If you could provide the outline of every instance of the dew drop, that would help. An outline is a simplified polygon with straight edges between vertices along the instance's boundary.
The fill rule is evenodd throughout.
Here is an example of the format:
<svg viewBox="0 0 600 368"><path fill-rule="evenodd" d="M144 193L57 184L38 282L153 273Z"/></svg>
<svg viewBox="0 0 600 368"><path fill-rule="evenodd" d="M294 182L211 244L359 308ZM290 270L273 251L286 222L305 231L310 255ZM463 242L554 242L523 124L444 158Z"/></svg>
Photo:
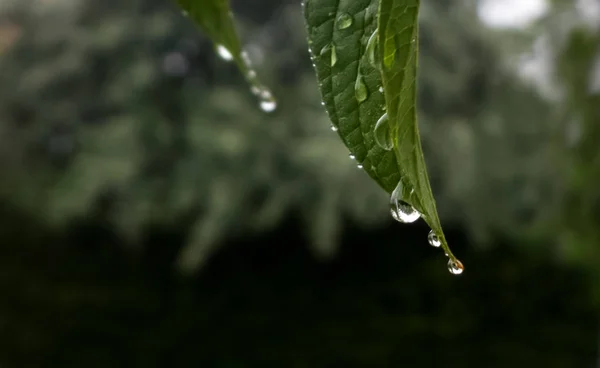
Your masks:
<svg viewBox="0 0 600 368"><path fill-rule="evenodd" d="M332 46L331 49L331 67L335 66L336 62L337 64L337 59L336 50L335 46Z"/></svg>
<svg viewBox="0 0 600 368"><path fill-rule="evenodd" d="M338 130L339 129L335 126L333 125L332 124L330 128L333 132L337 132Z"/></svg>
<svg viewBox="0 0 600 368"><path fill-rule="evenodd" d="M335 46L331 43L323 47L319 53L319 54L322 58L324 56L328 53L330 53L330 65L333 67L337 62L337 58Z"/></svg>
<svg viewBox="0 0 600 368"><path fill-rule="evenodd" d="M383 93L384 91L383 86L380 86L378 90L379 90L380 93Z"/></svg>
<svg viewBox="0 0 600 368"><path fill-rule="evenodd" d="M441 246L441 242L438 237L433 230L431 230L428 235L428 241L431 246L436 247L436 248Z"/></svg>
<svg viewBox="0 0 600 368"><path fill-rule="evenodd" d="M408 203L403 200L402 199L403 184L400 181L397 186L393 192L390 198L390 211L392 216L396 221L404 223L413 223L421 217L421 214Z"/></svg>
<svg viewBox="0 0 600 368"><path fill-rule="evenodd" d="M223 60L228 62L233 60L233 56L229 50L224 46L219 44L219 45L216 46L216 50L218 54Z"/></svg>
<svg viewBox="0 0 600 368"><path fill-rule="evenodd" d="M277 108L277 104L276 101L271 99L272 100L261 100L260 103L260 107L263 111L268 112L272 112Z"/></svg>
<svg viewBox="0 0 600 368"><path fill-rule="evenodd" d="M389 122L387 113L384 113L379 120L378 120L374 129L374 137L377 145L384 149L390 151L393 147L393 141Z"/></svg>
<svg viewBox="0 0 600 368"><path fill-rule="evenodd" d="M352 154L350 154L349 157L351 160L355 160L357 158Z"/></svg>
<svg viewBox="0 0 600 368"><path fill-rule="evenodd" d="M363 165L362 164L358 164L357 167L359 169L363 169Z"/></svg>
<svg viewBox="0 0 600 368"><path fill-rule="evenodd" d="M367 41L366 51L368 58L369 62L373 67L378 68L377 57L376 49L378 44L378 30L375 30L371 36L369 38L368 43Z"/></svg>
<svg viewBox="0 0 600 368"><path fill-rule="evenodd" d="M368 96L368 93L367 88L364 82L363 76L359 73L356 80L355 85L355 95L358 102L360 103L366 100Z"/></svg>
<svg viewBox="0 0 600 368"><path fill-rule="evenodd" d="M448 262L448 271L454 275L458 275L462 274L464 270L464 266L463 265L459 260L455 259L450 259Z"/></svg>
<svg viewBox="0 0 600 368"><path fill-rule="evenodd" d="M353 21L353 19L351 15L347 13L343 13L338 16L336 23L337 23L338 30L342 30L348 28L352 25Z"/></svg>
<svg viewBox="0 0 600 368"><path fill-rule="evenodd" d="M277 107L277 103L275 99L269 90L265 88L261 88L263 89L259 89L259 93L258 94L260 101L259 105L261 109L265 112L273 112Z"/></svg>

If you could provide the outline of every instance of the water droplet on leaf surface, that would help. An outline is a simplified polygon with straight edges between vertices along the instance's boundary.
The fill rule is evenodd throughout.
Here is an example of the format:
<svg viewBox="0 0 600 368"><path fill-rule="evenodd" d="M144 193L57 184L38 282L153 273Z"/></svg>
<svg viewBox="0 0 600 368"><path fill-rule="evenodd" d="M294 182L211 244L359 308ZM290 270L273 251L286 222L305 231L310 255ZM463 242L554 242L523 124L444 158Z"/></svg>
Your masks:
<svg viewBox="0 0 600 368"><path fill-rule="evenodd" d="M349 157L351 160L355 160L356 157L352 154L350 154Z"/></svg>
<svg viewBox="0 0 600 368"><path fill-rule="evenodd" d="M333 132L337 132L338 130L338 128L336 126L332 125L331 124L331 129Z"/></svg>
<svg viewBox="0 0 600 368"><path fill-rule="evenodd" d="M353 19L351 15L346 13L341 13L338 17L336 22L337 24L338 29L341 30L345 29L351 26L353 22Z"/></svg>
<svg viewBox="0 0 600 368"><path fill-rule="evenodd" d="M359 73L356 80L355 85L355 95L358 102L360 103L366 100L368 96L368 93L367 88L364 82L363 76Z"/></svg>
<svg viewBox="0 0 600 368"><path fill-rule="evenodd" d="M428 241L431 246L435 247L439 247L441 246L441 242L438 237L433 230L431 230L428 235Z"/></svg>
<svg viewBox="0 0 600 368"><path fill-rule="evenodd" d="M386 150L391 150L393 147L393 141L387 113L384 113L379 120L378 120L374 129L374 137L377 145Z"/></svg>
<svg viewBox="0 0 600 368"><path fill-rule="evenodd" d="M369 62L373 67L377 68L380 66L377 62L378 58L377 56L378 56L376 51L378 43L378 30L375 30L368 40L366 48L366 52L368 57Z"/></svg>
<svg viewBox="0 0 600 368"><path fill-rule="evenodd" d="M335 46L332 46L331 49L331 67L335 66L336 62L337 64L337 59L336 50Z"/></svg>
<svg viewBox="0 0 600 368"><path fill-rule="evenodd" d="M454 275L458 275L462 274L464 270L464 266L463 265L459 260L455 259L450 259L448 262L448 271Z"/></svg>
<svg viewBox="0 0 600 368"><path fill-rule="evenodd" d="M233 56L229 50L224 46L219 44L219 45L216 46L216 49L217 53L223 60L228 62L233 60Z"/></svg>
<svg viewBox="0 0 600 368"><path fill-rule="evenodd" d="M418 220L422 215L408 203L403 200L403 186L400 181L397 186L394 190L390 198L390 211L392 216L396 221L404 223L412 223Z"/></svg>

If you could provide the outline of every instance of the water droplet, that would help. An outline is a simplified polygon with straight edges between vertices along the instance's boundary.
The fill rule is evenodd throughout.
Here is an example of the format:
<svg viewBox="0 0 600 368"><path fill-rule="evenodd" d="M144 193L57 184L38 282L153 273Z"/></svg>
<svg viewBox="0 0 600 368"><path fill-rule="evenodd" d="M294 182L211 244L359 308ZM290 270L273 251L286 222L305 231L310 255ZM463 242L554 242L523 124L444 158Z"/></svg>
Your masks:
<svg viewBox="0 0 600 368"><path fill-rule="evenodd" d="M330 53L330 64L332 68L337 62L337 58L335 46L331 43L329 44L328 44L322 48L319 54L322 58L324 56L328 53Z"/></svg>
<svg viewBox="0 0 600 368"><path fill-rule="evenodd" d="M390 198L390 211L392 216L396 221L404 223L413 223L421 217L421 214L408 203L402 199L403 195L403 186L400 181L397 186L393 192Z"/></svg>
<svg viewBox="0 0 600 368"><path fill-rule="evenodd" d="M265 88L261 88L263 89L259 89L259 91L258 95L260 99L259 107L265 112L273 112L277 107L277 103L276 101L269 90Z"/></svg>
<svg viewBox="0 0 600 368"><path fill-rule="evenodd" d="M359 73L355 82L355 95L358 102L360 103L366 100L368 96L368 93L366 85L365 85L363 76Z"/></svg>
<svg viewBox="0 0 600 368"><path fill-rule="evenodd" d="M219 45L216 46L216 50L219 56L224 60L228 62L233 60L233 56L229 50L225 47L224 46L219 44Z"/></svg>
<svg viewBox="0 0 600 368"><path fill-rule="evenodd" d="M336 50L335 46L332 46L331 51L331 67L335 66L336 62L337 64L337 59Z"/></svg>
<svg viewBox="0 0 600 368"><path fill-rule="evenodd" d="M387 113L384 113L379 120L378 120L374 129L374 137L377 145L384 149L390 151L393 147L393 141L389 122Z"/></svg>
<svg viewBox="0 0 600 368"><path fill-rule="evenodd" d="M338 29L341 30L345 29L351 26L353 22L353 17L349 14L345 13L341 13L338 17L336 22L337 24Z"/></svg>
<svg viewBox="0 0 600 368"><path fill-rule="evenodd" d="M454 275L459 275L463 273L464 269L464 267L462 263L457 259L450 259L448 262L448 271Z"/></svg>
<svg viewBox="0 0 600 368"><path fill-rule="evenodd" d="M378 43L378 30L375 30L371 36L369 38L368 43L367 41L366 51L368 58L369 62L373 67L378 68L379 64L378 63L377 64L378 56L376 51Z"/></svg>
<svg viewBox="0 0 600 368"><path fill-rule="evenodd" d="M380 93L384 93L384 91L383 86L380 86L378 90L379 90Z"/></svg>
<svg viewBox="0 0 600 368"><path fill-rule="evenodd" d="M333 132L337 132L338 130L338 128L336 126L332 125L330 126L332 127L330 127Z"/></svg>
<svg viewBox="0 0 600 368"><path fill-rule="evenodd" d="M357 158L352 154L350 154L349 157L351 160L355 160Z"/></svg>
<svg viewBox="0 0 600 368"><path fill-rule="evenodd" d="M359 169L363 169L363 165L362 164L358 164L357 167Z"/></svg>
<svg viewBox="0 0 600 368"><path fill-rule="evenodd" d="M324 106L325 106L325 102L323 101L321 101L321 105Z"/></svg>
<svg viewBox="0 0 600 368"><path fill-rule="evenodd" d="M436 247L436 248L441 246L441 242L438 237L433 230L431 230L428 235L428 241L431 246Z"/></svg>
<svg viewBox="0 0 600 368"><path fill-rule="evenodd" d="M260 101L260 107L263 111L267 112L271 112L273 111L277 108L277 104L275 100L264 100Z"/></svg>
<svg viewBox="0 0 600 368"><path fill-rule="evenodd" d="M247 66L250 68L251 66L251 61L247 52L246 51L242 51L241 54L242 59L246 65Z"/></svg>

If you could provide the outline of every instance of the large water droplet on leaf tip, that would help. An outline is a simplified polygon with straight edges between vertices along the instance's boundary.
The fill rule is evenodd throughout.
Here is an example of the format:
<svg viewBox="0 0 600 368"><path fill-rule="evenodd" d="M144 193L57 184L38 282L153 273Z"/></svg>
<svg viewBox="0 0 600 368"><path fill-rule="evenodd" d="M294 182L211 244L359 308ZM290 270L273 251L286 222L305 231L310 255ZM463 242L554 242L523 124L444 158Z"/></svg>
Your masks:
<svg viewBox="0 0 600 368"><path fill-rule="evenodd" d="M450 259L448 262L448 271L454 275L458 275L462 274L464 270L464 266L463 265L459 260L455 259Z"/></svg>
<svg viewBox="0 0 600 368"><path fill-rule="evenodd" d="M353 17L349 14L347 13L343 13L338 16L336 23L337 23L337 25L338 29L342 30L348 28L352 25L353 21Z"/></svg>
<svg viewBox="0 0 600 368"><path fill-rule="evenodd" d="M229 50L224 46L219 44L219 45L216 46L216 49L217 53L223 60L228 62L233 60L233 56Z"/></svg>
<svg viewBox="0 0 600 368"><path fill-rule="evenodd" d="M368 96L368 91L366 86L364 82L363 76L359 73L355 82L355 95L358 102L360 103L366 100Z"/></svg>
<svg viewBox="0 0 600 368"><path fill-rule="evenodd" d="M396 221L404 223L412 223L418 220L422 215L413 207L408 203L403 200L403 186L400 181L397 186L393 192L390 198L390 212L392 216Z"/></svg>
<svg viewBox="0 0 600 368"><path fill-rule="evenodd" d="M431 246L435 247L439 247L441 246L441 242L438 237L436 233L432 230L431 230L428 235L428 241Z"/></svg>
<svg viewBox="0 0 600 368"><path fill-rule="evenodd" d="M374 137L377 145L386 150L391 150L393 147L393 139L392 139L390 126L387 113L384 113L379 120L378 120L374 129Z"/></svg>

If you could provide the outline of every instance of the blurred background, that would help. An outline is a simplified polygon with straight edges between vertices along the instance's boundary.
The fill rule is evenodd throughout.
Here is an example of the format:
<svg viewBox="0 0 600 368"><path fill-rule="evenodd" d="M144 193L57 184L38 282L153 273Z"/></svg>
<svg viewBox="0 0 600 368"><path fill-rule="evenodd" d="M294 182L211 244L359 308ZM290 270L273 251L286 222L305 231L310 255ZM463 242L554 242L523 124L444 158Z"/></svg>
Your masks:
<svg viewBox="0 0 600 368"><path fill-rule="evenodd" d="M467 268L460 277L447 273L444 255L427 245L428 226L395 224L387 211L388 196L352 163L323 110L309 58L300 0L233 0L232 5L243 42L261 77L278 98L278 109L270 114L262 112L237 69L216 57L212 45L170 0L0 0L0 367L432 367L600 367L600 0L422 0L419 98L420 128L433 189L449 243Z"/></svg>

